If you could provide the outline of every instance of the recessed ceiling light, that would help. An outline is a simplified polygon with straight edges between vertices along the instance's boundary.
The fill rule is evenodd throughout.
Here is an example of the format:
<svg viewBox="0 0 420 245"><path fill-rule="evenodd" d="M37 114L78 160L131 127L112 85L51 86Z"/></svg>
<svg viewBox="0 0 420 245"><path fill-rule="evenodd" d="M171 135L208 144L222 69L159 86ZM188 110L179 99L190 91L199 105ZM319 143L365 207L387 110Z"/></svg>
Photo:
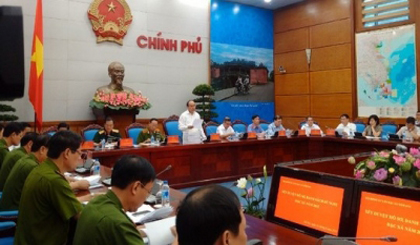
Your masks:
<svg viewBox="0 0 420 245"><path fill-rule="evenodd" d="M264 0L264 2L269 3L273 0Z"/></svg>

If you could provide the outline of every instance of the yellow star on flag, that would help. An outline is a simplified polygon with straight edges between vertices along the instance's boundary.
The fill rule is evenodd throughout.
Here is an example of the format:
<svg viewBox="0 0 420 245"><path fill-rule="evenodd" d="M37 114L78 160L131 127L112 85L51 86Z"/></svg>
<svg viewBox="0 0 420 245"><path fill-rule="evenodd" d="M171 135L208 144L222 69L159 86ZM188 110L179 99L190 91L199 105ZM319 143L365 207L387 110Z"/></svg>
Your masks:
<svg viewBox="0 0 420 245"><path fill-rule="evenodd" d="M32 56L31 59L32 62L35 62L36 66L37 77L39 77L41 74L43 70L43 45L41 41L40 41L38 37L36 37L35 46L35 51Z"/></svg>

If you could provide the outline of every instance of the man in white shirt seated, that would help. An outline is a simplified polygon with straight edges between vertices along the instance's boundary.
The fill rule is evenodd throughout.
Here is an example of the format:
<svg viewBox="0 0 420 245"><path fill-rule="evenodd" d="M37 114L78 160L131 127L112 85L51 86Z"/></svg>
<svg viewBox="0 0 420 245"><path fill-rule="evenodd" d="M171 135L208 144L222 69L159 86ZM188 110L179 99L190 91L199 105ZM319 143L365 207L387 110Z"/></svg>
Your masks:
<svg viewBox="0 0 420 245"><path fill-rule="evenodd" d="M272 136L273 136L276 132L281 131L286 129L282 126L282 117L278 115L276 115L273 120L273 123L269 124L267 131L267 135Z"/></svg>
<svg viewBox="0 0 420 245"><path fill-rule="evenodd" d="M217 134L219 134L221 139L225 139L230 136L234 135L235 133L231 125L231 120L229 117L225 117L223 122L222 124L218 126L217 130Z"/></svg>
<svg viewBox="0 0 420 245"><path fill-rule="evenodd" d="M193 100L189 100L186 105L187 106L187 110L180 115L178 128L183 132L183 144L195 144L200 143L206 139L206 136L201 125L200 126L199 128L193 126L194 122L194 121L201 120L201 119L200 115L196 112L196 106L194 101Z"/></svg>
<svg viewBox="0 0 420 245"><path fill-rule="evenodd" d="M311 135L311 131L314 130L320 130L322 136L323 133L319 126L316 124L314 124L314 122L313 117L309 116L306 118L306 122L303 126L302 124L301 130L305 130L306 135L309 136Z"/></svg>
<svg viewBox="0 0 420 245"><path fill-rule="evenodd" d="M404 136L407 138L411 138L415 141L418 141L420 137L420 129L419 127L415 125L415 121L414 117L408 117L406 120L406 126L401 127L397 134L400 137Z"/></svg>
<svg viewBox="0 0 420 245"><path fill-rule="evenodd" d="M356 131L356 125L353 123L349 122L349 115L347 114L342 114L340 117L341 122L337 127L335 131L339 133L340 135L345 136L353 136Z"/></svg>

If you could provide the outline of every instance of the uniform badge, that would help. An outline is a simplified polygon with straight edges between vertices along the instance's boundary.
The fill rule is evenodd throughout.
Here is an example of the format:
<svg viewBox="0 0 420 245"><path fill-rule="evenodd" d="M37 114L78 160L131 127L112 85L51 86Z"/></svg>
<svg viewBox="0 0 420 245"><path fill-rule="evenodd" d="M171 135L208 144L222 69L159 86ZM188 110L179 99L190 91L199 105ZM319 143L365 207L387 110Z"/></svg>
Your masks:
<svg viewBox="0 0 420 245"><path fill-rule="evenodd" d="M115 42L123 46L123 39L126 34L129 27L132 21L132 16L131 11L128 5L125 0L94 0L91 4L88 13L88 17L91 22L93 31L97 37L97 43L108 41Z"/></svg>

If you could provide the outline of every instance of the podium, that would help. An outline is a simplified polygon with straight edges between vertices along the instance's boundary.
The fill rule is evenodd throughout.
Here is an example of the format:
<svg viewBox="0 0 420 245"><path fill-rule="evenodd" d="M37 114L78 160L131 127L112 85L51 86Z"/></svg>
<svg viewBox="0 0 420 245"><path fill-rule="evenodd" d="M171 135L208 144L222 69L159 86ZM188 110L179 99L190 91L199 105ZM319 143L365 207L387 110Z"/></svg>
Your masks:
<svg viewBox="0 0 420 245"><path fill-rule="evenodd" d="M108 108L99 109L97 108L92 108L93 114L95 115L96 119L96 123L100 125L104 125L106 117L111 117L113 120L114 124L114 128L119 130L122 137L125 138L129 136L127 134L126 136L125 128L136 121L136 116L139 112L139 110L137 109L122 109L116 110Z"/></svg>

